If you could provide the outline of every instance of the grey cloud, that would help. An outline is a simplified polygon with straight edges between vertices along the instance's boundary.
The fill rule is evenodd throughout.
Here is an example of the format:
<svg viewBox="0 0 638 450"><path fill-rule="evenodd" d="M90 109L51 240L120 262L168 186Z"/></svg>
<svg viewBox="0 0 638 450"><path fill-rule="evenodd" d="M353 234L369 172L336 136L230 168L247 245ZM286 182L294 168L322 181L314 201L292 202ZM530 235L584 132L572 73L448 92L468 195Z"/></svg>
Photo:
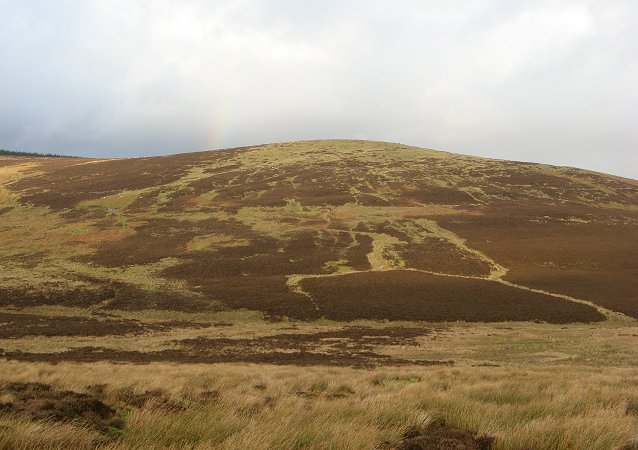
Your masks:
<svg viewBox="0 0 638 450"><path fill-rule="evenodd" d="M0 0L0 15L5 25L0 30L0 147L99 156L152 155L286 140L339 137L386 140L479 155L571 165L638 178L638 132L633 122L638 115L638 29L638 5L631 0L587 1L472 1L320 2L239 0L235 2L192 0L177 2L166 0L61 0L16 2Z"/></svg>

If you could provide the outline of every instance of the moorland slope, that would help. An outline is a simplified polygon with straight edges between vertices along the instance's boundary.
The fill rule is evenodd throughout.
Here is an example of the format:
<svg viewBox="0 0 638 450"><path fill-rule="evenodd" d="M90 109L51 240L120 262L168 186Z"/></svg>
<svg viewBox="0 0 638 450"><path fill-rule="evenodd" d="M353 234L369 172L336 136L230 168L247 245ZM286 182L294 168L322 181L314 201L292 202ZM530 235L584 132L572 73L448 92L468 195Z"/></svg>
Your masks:
<svg viewBox="0 0 638 450"><path fill-rule="evenodd" d="M395 144L359 141L310 141L139 159L94 159L0 156L0 449L280 449L284 448L411 449L454 448L505 450L631 449L638 440L638 345L638 182L571 168L477 158Z"/></svg>
<svg viewBox="0 0 638 450"><path fill-rule="evenodd" d="M349 320L366 319L449 321L540 321L553 323L590 322L638 316L638 181L572 168L480 158L380 142L335 140L298 142L136 159L104 159L0 157L0 307L28 307L50 305L86 308L100 315L110 310L146 310L215 311L245 309L259 312L268 318Z"/></svg>

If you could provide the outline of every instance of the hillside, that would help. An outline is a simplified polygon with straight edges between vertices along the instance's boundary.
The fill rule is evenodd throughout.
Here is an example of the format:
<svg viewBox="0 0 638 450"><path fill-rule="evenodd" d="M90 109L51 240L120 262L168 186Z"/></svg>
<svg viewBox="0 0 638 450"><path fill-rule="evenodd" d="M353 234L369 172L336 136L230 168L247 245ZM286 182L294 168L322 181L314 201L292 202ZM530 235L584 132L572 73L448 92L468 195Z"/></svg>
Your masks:
<svg viewBox="0 0 638 450"><path fill-rule="evenodd" d="M504 450L631 449L637 441L638 312L638 182L571 168L478 158L387 143L356 141L311 141L138 159L92 159L0 156L0 448L97 449L125 450L145 448L204 449L408 449L456 448Z"/></svg>
<svg viewBox="0 0 638 450"><path fill-rule="evenodd" d="M638 181L571 168L479 158L400 145L365 141L310 141L136 159L107 159L0 157L0 307L56 305L103 310L175 310L195 312L247 309L272 319L333 320L380 319L442 321L543 321L556 323L601 321L618 313L638 319Z"/></svg>

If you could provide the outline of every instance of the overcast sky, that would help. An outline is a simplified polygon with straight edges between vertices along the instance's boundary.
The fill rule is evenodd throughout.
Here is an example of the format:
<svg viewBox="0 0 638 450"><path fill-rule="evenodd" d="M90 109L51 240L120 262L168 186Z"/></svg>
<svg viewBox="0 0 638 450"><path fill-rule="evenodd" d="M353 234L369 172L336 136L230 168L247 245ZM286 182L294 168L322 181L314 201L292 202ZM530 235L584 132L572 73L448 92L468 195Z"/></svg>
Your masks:
<svg viewBox="0 0 638 450"><path fill-rule="evenodd" d="M569 1L517 0L380 1L244 0L0 0L0 148L90 156L144 156L302 139L353 138L390 141L469 154L576 166L638 178L638 0Z"/></svg>

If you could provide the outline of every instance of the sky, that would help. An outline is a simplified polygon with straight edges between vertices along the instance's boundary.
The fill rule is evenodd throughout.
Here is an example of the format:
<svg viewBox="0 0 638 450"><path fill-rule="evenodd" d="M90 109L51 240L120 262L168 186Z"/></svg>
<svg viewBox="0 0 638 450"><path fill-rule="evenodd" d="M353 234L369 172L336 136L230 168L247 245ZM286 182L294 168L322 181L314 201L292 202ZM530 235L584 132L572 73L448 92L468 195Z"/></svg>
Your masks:
<svg viewBox="0 0 638 450"><path fill-rule="evenodd" d="M474 0L420 1L332 0L0 0L0 148L85 156L114 157L156 155L305 139L349 138L387 141L481 156L575 166L638 179L638 2L634 0Z"/></svg>

